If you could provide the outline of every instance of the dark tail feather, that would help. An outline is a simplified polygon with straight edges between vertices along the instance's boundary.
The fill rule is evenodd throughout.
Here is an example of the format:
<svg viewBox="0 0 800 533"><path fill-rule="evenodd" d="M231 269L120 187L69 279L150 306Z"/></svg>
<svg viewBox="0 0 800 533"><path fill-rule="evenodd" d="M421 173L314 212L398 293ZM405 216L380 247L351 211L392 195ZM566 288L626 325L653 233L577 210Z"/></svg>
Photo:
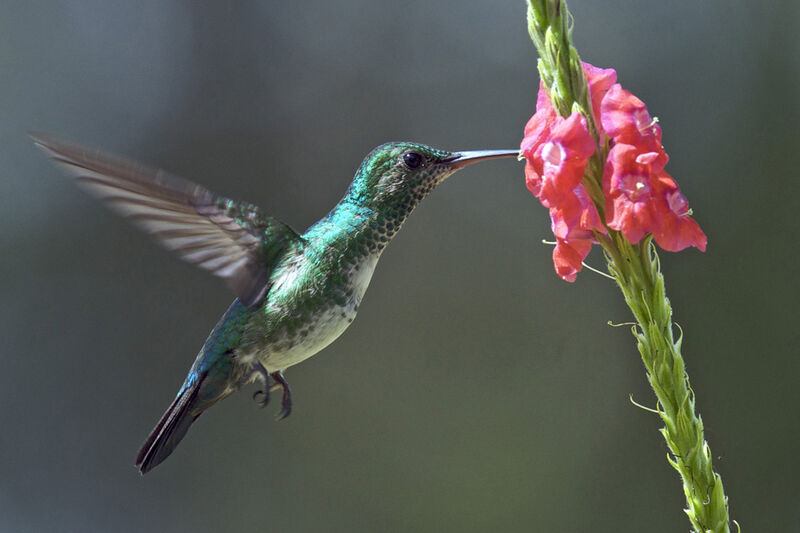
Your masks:
<svg viewBox="0 0 800 533"><path fill-rule="evenodd" d="M192 414L196 403L198 392L206 376L203 374L179 394L154 428L139 451L136 460L136 464L141 474L145 474L166 459L174 450L186 434L191 425L201 413Z"/></svg>

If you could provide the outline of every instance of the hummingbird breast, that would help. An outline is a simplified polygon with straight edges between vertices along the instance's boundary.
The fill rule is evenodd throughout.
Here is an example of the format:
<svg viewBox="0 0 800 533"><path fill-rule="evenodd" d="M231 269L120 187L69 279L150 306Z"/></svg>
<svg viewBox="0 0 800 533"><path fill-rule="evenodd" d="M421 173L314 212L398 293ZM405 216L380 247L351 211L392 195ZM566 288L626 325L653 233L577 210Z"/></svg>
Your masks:
<svg viewBox="0 0 800 533"><path fill-rule="evenodd" d="M329 268L320 264L314 254L299 254L274 273L271 287L258 318L262 326L257 328L262 332L254 354L270 372L285 369L302 361L322 350L342 334L354 320L379 258L379 254L370 254L352 262L337 262Z"/></svg>

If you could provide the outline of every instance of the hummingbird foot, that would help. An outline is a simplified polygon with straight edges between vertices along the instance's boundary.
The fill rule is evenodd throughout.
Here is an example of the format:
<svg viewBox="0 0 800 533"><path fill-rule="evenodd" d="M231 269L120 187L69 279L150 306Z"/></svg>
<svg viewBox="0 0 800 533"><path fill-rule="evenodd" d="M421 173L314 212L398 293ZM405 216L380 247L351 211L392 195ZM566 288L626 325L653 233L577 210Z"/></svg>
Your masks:
<svg viewBox="0 0 800 533"><path fill-rule="evenodd" d="M262 378L264 385L262 389L256 391L253 395L253 399L257 402L259 406L263 408L269 403L271 387L270 384L270 374L260 362L256 360L253 364L253 369L246 377L246 381L249 381L253 375L257 374Z"/></svg>
<svg viewBox="0 0 800 533"><path fill-rule="evenodd" d="M256 391L253 395L253 399L263 408L269 403L271 391L281 389L282 393L281 409L276 416L276 420L281 420L289 416L292 410L291 389L284 376L282 371L277 371L270 374L259 361L255 361L251 372L244 378L245 382L250 380L253 376L257 374L263 379L264 385L262 389ZM275 382L271 383L270 378Z"/></svg>
<svg viewBox="0 0 800 533"><path fill-rule="evenodd" d="M281 420L289 416L292 410L291 389L289 384L285 378L282 371L277 371L270 374L270 377L277 383L272 387L282 389L282 396L281 409L276 417L277 420Z"/></svg>

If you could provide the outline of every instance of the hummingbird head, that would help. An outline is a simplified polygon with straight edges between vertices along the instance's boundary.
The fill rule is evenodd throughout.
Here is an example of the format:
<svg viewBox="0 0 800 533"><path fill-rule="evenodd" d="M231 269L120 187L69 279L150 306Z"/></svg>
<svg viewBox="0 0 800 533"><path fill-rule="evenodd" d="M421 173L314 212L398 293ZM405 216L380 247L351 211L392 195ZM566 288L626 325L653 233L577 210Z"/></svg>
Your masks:
<svg viewBox="0 0 800 533"><path fill-rule="evenodd" d="M504 157L516 157L519 150L498 150L451 152L434 148L423 144L407 142L390 142L375 148L364 160L352 184L348 195L350 200L377 209L386 210L393 215L397 213L402 218L408 215L414 207L440 183L457 171L470 164L483 160Z"/></svg>

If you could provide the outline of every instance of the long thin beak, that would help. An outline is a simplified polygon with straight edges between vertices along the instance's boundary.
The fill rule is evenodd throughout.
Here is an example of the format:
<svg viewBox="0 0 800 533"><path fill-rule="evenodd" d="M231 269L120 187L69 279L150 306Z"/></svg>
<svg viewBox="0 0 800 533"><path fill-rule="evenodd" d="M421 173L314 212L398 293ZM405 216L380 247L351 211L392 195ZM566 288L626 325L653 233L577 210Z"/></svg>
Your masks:
<svg viewBox="0 0 800 533"><path fill-rule="evenodd" d="M518 149L512 150L486 150L470 151L454 152L451 157L446 158L443 162L448 163L453 169L458 169L476 162L491 159L507 157L517 157L519 153Z"/></svg>

